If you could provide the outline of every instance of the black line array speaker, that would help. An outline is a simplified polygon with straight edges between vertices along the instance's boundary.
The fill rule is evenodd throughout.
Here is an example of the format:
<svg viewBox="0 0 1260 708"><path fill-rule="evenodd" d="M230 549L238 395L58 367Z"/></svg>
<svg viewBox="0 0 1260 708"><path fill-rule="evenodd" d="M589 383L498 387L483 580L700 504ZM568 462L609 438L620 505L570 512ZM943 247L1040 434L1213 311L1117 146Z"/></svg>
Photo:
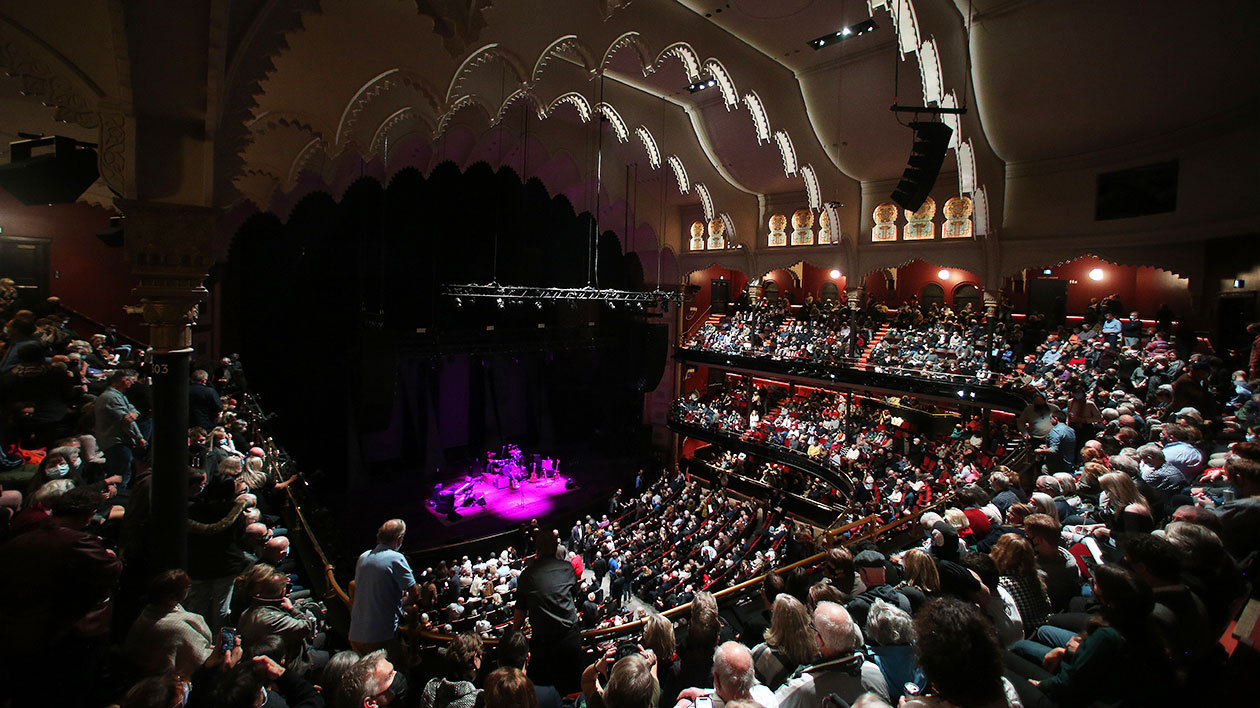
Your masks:
<svg viewBox="0 0 1260 708"><path fill-rule="evenodd" d="M910 126L914 132L914 140L912 152L902 178L891 197L893 201L908 212L917 211L928 197L940 172L953 130L948 125L938 122L911 122Z"/></svg>
<svg viewBox="0 0 1260 708"><path fill-rule="evenodd" d="M73 202L98 178L97 153L90 147L72 139L57 137L10 142L10 164L0 167L0 187L26 205L35 205ZM54 152L32 156L32 148L45 146L53 144Z"/></svg>

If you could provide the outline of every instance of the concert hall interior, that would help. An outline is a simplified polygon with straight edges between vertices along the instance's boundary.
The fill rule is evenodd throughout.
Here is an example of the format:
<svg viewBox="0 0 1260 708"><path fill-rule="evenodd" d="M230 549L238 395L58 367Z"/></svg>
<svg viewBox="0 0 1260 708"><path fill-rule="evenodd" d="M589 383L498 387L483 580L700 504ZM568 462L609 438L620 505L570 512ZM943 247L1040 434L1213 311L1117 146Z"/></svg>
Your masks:
<svg viewBox="0 0 1260 708"><path fill-rule="evenodd" d="M0 706L557 708L1124 707L1254 704L1260 625L1260 169L1260 2L1224 0L1200 8L1165 0L75 0L0 3L0 435Z"/></svg>

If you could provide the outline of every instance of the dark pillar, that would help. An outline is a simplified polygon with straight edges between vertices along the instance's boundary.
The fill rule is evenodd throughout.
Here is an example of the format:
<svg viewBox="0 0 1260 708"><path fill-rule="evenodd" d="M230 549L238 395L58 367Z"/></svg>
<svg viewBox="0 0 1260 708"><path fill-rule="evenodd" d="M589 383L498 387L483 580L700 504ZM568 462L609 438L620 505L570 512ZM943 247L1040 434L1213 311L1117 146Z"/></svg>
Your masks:
<svg viewBox="0 0 1260 708"><path fill-rule="evenodd" d="M153 473L151 485L152 515L151 555L155 569L187 568L186 536L187 532L188 466L187 431L191 349L183 348L154 354L152 363L154 428L152 441Z"/></svg>
<svg viewBox="0 0 1260 708"><path fill-rule="evenodd" d="M151 522L149 526L150 570L186 567L188 464L187 436L189 371L192 352L191 326L197 322L199 304L207 295L203 283L210 266L210 231L219 211L214 209L188 205L117 198L114 203L127 218L126 252L139 283L132 293L140 302L127 310L142 317L149 330L149 343L153 349L152 360L154 433L152 441Z"/></svg>

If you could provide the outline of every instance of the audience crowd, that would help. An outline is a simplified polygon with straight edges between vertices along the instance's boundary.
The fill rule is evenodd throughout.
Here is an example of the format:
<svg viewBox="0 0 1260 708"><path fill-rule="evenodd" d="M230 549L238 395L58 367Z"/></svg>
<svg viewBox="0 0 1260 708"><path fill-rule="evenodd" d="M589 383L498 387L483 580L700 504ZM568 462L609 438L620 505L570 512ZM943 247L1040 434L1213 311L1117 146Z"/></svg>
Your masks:
<svg viewBox="0 0 1260 708"><path fill-rule="evenodd" d="M0 496L0 622L3 699L13 706L344 706L419 705L428 708L527 708L584 704L614 708L686 707L957 706L1225 705L1238 703L1254 647L1221 643L1255 591L1252 563L1260 551L1260 400L1256 364L1234 371L1165 328L1127 328L1101 306L1079 332L1037 332L1037 321L985 323L969 312L900 315L876 362L977 375L988 369L1029 390L1031 402L1012 422L966 420L947 435L919 429L886 407L811 389L791 398L757 386L683 398L674 409L678 420L817 463L854 482L850 497L774 472L783 488L848 504L836 523L873 519L835 534L805 531L770 499L747 499L674 470L609 501L608 514L577 519L565 533L533 523L496 555L451 558L416 572L402 551L406 524L389 519L354 565L348 632L332 632L291 551L282 513L288 477L231 358L190 380L188 570L156 570L149 556L151 397L142 352L108 332L82 341L58 314L12 313L0 362L5 467L31 471L30 481ZM770 307L747 307L693 341L693 346L832 361L851 356L881 313L869 307L847 333L849 313L811 304L798 319ZM766 469L754 456L721 456L719 469L755 478ZM755 590L718 602L723 590L751 579Z"/></svg>

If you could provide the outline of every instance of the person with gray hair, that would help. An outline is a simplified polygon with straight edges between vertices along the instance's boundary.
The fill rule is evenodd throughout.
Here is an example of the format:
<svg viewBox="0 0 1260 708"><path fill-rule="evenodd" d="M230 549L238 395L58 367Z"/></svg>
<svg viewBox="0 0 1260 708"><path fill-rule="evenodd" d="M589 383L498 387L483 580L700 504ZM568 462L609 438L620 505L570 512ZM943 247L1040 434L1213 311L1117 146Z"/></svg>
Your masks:
<svg viewBox="0 0 1260 708"><path fill-rule="evenodd" d="M1161 492L1175 494L1184 491L1187 486L1186 480L1180 469L1168 463L1161 445L1157 443L1148 443L1138 448L1137 453L1141 478L1148 484Z"/></svg>
<svg viewBox="0 0 1260 708"><path fill-rule="evenodd" d="M720 708L737 701L752 701L766 708L778 708L779 704L773 692L765 686L758 682L755 674L753 658L748 648L738 642L728 641L721 644L714 649L712 675L713 688L711 692L704 689L686 689L680 695L680 699L691 700L706 694L710 696L716 708Z"/></svg>
<svg viewBox="0 0 1260 708"><path fill-rule="evenodd" d="M914 683L922 689L925 685L914 652L915 635L912 616L901 609L878 599L872 606L868 614L865 629L870 651L874 654L887 684L891 701L899 700L907 683Z"/></svg>
<svg viewBox="0 0 1260 708"><path fill-rule="evenodd" d="M821 657L818 663L798 668L790 679L774 694L781 708L817 708L826 697L834 693L844 700L851 702L864 692L870 691L887 700L889 696L888 684L876 663L866 661L858 650L863 642L862 634L847 611L840 605L824 600L815 608L813 616Z"/></svg>

